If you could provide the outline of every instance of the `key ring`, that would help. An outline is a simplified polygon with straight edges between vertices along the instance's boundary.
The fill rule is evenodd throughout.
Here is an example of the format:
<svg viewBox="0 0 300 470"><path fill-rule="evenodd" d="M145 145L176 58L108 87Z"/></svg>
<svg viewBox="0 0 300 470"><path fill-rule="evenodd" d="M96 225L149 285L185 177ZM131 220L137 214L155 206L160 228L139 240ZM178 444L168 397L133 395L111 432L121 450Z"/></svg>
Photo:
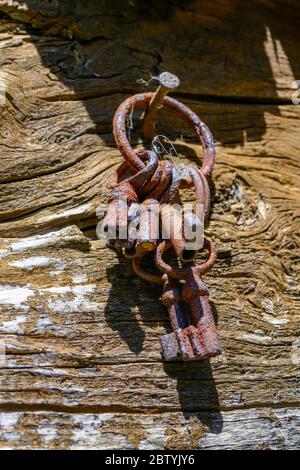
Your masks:
<svg viewBox="0 0 300 470"><path fill-rule="evenodd" d="M116 144L125 159L134 171L139 171L144 167L144 163L131 146L127 137L126 130L126 119L133 107L138 108L147 106L155 95L153 92L135 94L121 103L116 112L113 119L113 132ZM162 102L162 107L184 119L196 133L202 146L204 153L201 169L203 175L206 176L210 175L215 161L215 149L213 137L209 129L192 110L182 103L171 97L165 96Z"/></svg>

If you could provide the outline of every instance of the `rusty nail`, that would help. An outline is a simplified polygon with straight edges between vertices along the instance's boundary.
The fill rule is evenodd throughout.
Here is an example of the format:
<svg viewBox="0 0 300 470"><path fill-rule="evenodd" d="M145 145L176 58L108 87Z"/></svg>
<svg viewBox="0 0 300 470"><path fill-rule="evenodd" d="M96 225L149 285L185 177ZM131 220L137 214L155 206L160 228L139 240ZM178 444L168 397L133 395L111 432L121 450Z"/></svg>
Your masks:
<svg viewBox="0 0 300 470"><path fill-rule="evenodd" d="M144 137L147 141L151 141L155 134L155 121L156 113L158 109L162 104L165 96L168 92L172 91L177 88L180 84L179 78L175 75L168 72L164 72L155 78L159 81L159 85L151 100L147 109L144 114L143 119L143 133Z"/></svg>

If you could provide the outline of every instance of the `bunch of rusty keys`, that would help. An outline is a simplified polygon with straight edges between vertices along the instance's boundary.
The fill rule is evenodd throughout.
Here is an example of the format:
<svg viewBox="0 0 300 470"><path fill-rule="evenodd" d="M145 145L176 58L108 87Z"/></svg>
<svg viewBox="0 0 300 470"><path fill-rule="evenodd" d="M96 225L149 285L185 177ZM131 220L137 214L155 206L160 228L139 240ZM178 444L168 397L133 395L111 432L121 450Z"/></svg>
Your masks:
<svg viewBox="0 0 300 470"><path fill-rule="evenodd" d="M210 191L207 179L211 172L215 161L215 152L213 138L208 128L192 110L166 94L179 85L179 78L165 71L158 77L159 87L155 93L141 93L130 97L123 102L116 111L113 122L113 132L117 146L125 160L118 169L112 180L108 211L103 222L103 227L107 234L107 246L124 252L125 257L131 260L135 273L145 280L163 285L162 302L167 308L173 332L161 338L163 358L168 361L181 359L187 361L211 357L221 353L219 338L209 302L209 293L201 277L216 263L216 251L214 245L206 239L193 250L187 249L182 224L177 220L178 214L172 208L171 204L177 199L180 188L195 187L197 202L204 207L205 219L208 215L210 206ZM150 141L155 134L155 113L160 106L184 119L195 131L203 148L203 162L200 169L185 165L184 172L167 160L159 160L155 151L145 150L134 151L131 146L126 134L126 119L133 108L146 108L142 116L143 136ZM159 241L153 234L153 227L158 217L162 224L171 222L170 241ZM156 266L161 274L148 273L140 264L148 252L153 252ZM170 249L174 250L182 265L174 268L163 259L164 253ZM196 254L202 248L208 250L208 260L197 266L193 260ZM185 222L199 229L202 223L196 215L190 214ZM138 221L137 229L128 228L128 222Z"/></svg>

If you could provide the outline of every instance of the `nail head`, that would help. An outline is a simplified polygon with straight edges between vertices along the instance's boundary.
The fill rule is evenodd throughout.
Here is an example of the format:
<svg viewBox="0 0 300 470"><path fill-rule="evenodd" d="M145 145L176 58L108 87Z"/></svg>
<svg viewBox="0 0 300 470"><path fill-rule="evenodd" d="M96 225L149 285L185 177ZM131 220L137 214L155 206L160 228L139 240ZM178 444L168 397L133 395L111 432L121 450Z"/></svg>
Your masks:
<svg viewBox="0 0 300 470"><path fill-rule="evenodd" d="M160 85L161 85L170 90L173 89L177 88L180 84L180 82L179 78L175 75L168 72L163 72L158 77Z"/></svg>

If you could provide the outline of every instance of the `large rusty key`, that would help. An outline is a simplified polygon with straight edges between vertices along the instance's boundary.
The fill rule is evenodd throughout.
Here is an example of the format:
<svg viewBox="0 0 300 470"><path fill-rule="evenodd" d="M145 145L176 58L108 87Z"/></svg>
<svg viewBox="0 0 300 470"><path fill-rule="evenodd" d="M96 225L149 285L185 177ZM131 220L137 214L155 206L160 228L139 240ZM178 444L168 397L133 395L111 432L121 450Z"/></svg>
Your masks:
<svg viewBox="0 0 300 470"><path fill-rule="evenodd" d="M212 357L221 353L219 337L212 313L209 301L209 295L208 290L196 269L191 268L185 284L182 290L182 295L183 299L190 307L190 311L194 326L191 326L189 334L195 353L195 359L199 358Z"/></svg>
<svg viewBox="0 0 300 470"><path fill-rule="evenodd" d="M164 242L159 245L156 252L156 265L164 274L164 290L161 301L167 307L173 332L165 336L161 339L163 356L165 360L169 361L181 359L186 361L195 360L212 357L221 353L219 338L209 302L208 290L201 278L201 274L208 271L215 261L215 252L211 243L206 240L205 247L209 249L210 256L207 262L201 265L183 268L176 268L169 266L162 258L162 254L169 245ZM183 285L179 281L180 279L184 280Z"/></svg>
<svg viewBox="0 0 300 470"><path fill-rule="evenodd" d="M190 296L191 283L187 280L181 291L181 285L173 279L169 279L165 282L163 294L161 298L162 302L167 308L173 332L163 336L161 340L163 356L165 360L169 361L178 359L187 360L197 360L214 356L220 354L219 336L214 321L209 301L208 292L202 280L196 275L197 280L194 281L198 288L193 285L193 297ZM190 310L190 315L194 325L189 324L188 310ZM186 301L185 294L188 293L188 303L182 300ZM190 309L187 308L190 304Z"/></svg>

